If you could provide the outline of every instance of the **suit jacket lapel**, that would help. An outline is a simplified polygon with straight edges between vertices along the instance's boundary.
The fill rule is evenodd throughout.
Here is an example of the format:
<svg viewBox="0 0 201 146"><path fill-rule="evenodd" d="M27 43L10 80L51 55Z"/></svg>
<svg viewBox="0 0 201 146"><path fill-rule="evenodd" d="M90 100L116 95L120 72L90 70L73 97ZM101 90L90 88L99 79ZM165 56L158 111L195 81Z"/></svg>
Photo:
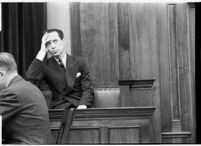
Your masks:
<svg viewBox="0 0 201 146"><path fill-rule="evenodd" d="M78 64L75 58L67 54L66 65L66 77L68 85L68 86L72 88L74 84L76 76L76 74L78 70Z"/></svg>

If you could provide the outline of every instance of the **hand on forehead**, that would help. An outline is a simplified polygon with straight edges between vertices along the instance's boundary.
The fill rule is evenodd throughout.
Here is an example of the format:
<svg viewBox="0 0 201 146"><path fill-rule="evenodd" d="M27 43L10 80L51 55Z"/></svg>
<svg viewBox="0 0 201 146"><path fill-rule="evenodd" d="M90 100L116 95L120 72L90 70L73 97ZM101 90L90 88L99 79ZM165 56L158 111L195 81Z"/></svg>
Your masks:
<svg viewBox="0 0 201 146"><path fill-rule="evenodd" d="M42 38L42 42L43 41L47 42L51 40L58 39L60 38L57 32L53 32L49 33L46 32Z"/></svg>

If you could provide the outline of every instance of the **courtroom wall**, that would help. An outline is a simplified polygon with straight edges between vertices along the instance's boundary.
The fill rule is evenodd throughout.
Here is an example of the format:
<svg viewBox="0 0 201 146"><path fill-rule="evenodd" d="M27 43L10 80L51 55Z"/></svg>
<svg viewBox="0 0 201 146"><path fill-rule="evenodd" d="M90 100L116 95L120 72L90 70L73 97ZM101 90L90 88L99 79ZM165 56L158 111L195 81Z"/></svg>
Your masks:
<svg viewBox="0 0 201 146"><path fill-rule="evenodd" d="M161 118L161 129L162 141L165 143L186 143L195 142L195 81L194 77L195 71L195 16L195 8L193 4L182 3L178 4L156 3L70 3L71 36L72 54L83 57L87 63L96 86L105 84L106 87L108 85L119 86L119 80L144 80L155 79L154 87L158 112L161 115L157 118Z"/></svg>
<svg viewBox="0 0 201 146"><path fill-rule="evenodd" d="M196 127L195 122L195 8L194 4L181 3L177 4L159 3L80 3L76 2L50 3L48 1L47 8L48 21L47 22L48 28L57 27L63 29L66 36L67 52L77 56L82 56L87 63L93 80L96 86L106 86L119 87L119 80L145 80L154 79L154 100L158 109L157 111L158 117L161 121L161 128L162 142L167 143L184 143L195 142L195 131Z"/></svg>

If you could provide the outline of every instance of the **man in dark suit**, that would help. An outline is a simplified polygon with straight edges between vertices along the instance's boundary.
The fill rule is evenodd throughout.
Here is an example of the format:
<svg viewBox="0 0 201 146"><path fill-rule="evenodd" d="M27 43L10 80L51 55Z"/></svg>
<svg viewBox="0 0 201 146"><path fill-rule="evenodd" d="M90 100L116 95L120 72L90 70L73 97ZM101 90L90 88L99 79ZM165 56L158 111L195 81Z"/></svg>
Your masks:
<svg viewBox="0 0 201 146"><path fill-rule="evenodd" d="M11 144L47 144L51 141L51 137L49 125L49 121L48 110L44 96L41 92L36 86L29 82L24 80L17 72L17 66L13 56L9 53L1 52L0 55L0 115L2 115L2 123L3 133L2 131L4 141L2 143Z"/></svg>
<svg viewBox="0 0 201 146"><path fill-rule="evenodd" d="M49 86L53 94L53 98L49 107L52 108L57 108L61 109L73 107L74 108L86 108L91 106L94 95L93 84L91 80L90 74L86 64L84 60L80 58L71 56L67 54L65 48L64 36L62 31L58 29L52 29L46 31L42 38L41 48L36 57L33 61L29 67L26 75L27 79L39 86L40 82L45 80ZM48 51L52 56L51 58L47 59L45 57Z"/></svg>

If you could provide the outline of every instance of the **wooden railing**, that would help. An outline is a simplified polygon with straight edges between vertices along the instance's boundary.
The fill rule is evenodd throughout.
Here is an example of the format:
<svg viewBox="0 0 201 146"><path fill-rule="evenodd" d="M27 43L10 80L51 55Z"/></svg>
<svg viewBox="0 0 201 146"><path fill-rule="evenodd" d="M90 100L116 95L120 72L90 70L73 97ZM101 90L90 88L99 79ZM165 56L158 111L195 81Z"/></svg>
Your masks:
<svg viewBox="0 0 201 146"><path fill-rule="evenodd" d="M143 143L156 143L158 142L153 140L158 139L153 137L153 133L156 125L154 125L152 120L153 114L155 110L155 107L151 106L149 107L128 107L122 108L124 107L118 108L93 108L78 110L75 111L74 118L67 143L70 144L122 144ZM60 127L61 119L62 119L64 110L58 110L49 110L49 114L50 118L52 134L56 141L57 134Z"/></svg>

